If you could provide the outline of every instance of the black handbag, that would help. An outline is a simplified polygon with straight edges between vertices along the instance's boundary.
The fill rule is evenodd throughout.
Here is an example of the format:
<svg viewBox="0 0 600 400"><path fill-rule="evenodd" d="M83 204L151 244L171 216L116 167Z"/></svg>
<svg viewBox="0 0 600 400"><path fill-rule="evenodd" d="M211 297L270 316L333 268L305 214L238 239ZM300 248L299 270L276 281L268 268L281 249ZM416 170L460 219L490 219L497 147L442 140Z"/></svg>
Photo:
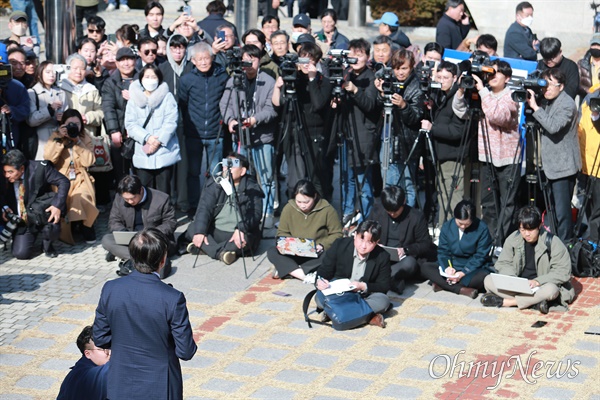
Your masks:
<svg viewBox="0 0 600 400"><path fill-rule="evenodd" d="M135 140L128 136L124 141L121 147L121 154L123 158L130 160L132 159L135 151ZM154 109L152 109L149 114L143 125L144 130L145 129L149 122L151 118L154 111Z"/></svg>

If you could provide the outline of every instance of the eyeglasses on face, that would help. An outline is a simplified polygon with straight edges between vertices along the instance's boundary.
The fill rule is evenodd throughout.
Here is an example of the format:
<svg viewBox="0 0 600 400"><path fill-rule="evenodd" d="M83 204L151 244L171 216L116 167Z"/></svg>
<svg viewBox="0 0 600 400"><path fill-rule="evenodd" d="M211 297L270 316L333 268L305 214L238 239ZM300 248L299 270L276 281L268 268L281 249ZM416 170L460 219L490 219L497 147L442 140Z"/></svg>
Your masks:
<svg viewBox="0 0 600 400"><path fill-rule="evenodd" d="M144 55L149 56L150 54L151 53L155 55L157 55L157 49L147 49L143 51L143 53Z"/></svg>
<svg viewBox="0 0 600 400"><path fill-rule="evenodd" d="M88 32L92 34L99 33L100 33L104 30L100 29L94 29L88 28Z"/></svg>

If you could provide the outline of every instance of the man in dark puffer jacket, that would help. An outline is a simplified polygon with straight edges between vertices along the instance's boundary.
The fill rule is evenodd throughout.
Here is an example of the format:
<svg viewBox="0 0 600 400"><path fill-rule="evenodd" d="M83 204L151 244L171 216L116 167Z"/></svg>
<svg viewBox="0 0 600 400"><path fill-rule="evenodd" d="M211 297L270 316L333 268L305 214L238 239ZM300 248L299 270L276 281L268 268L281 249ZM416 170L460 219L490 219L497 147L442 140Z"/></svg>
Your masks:
<svg viewBox="0 0 600 400"><path fill-rule="evenodd" d="M205 149L207 157L211 157L208 162L211 173L223 155L223 137L219 136L221 116L219 104L229 77L223 67L213 62L214 58L211 46L205 43L197 43L191 49L191 61L197 67L189 73L181 76L177 93L178 103L183 116L185 143L189 162L187 183L190 211L195 211L200 197L200 176L202 164L202 154Z"/></svg>

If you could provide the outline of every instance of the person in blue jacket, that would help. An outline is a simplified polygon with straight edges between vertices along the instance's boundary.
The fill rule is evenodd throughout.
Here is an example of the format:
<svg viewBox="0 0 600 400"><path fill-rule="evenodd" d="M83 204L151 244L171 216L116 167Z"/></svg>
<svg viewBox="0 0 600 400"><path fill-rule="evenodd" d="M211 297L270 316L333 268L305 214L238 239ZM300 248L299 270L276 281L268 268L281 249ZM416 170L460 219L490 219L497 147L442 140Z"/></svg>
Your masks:
<svg viewBox="0 0 600 400"><path fill-rule="evenodd" d="M491 271L491 263L490 252L492 244L492 239L486 224L475 216L475 206L471 200L461 200L454 209L454 218L444 223L440 233L438 248L438 262L425 264L420 268L424 278L431 280L434 292L444 290L467 296L474 299L484 288L483 282L485 278ZM440 267L443 271L445 276L441 274Z"/></svg>

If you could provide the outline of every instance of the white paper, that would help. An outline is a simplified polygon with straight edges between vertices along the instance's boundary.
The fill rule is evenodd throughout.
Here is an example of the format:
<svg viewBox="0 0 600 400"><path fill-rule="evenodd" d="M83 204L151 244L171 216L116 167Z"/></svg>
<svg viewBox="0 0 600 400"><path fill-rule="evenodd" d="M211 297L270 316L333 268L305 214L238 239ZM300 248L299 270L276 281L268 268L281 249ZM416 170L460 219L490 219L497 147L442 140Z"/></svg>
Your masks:
<svg viewBox="0 0 600 400"><path fill-rule="evenodd" d="M446 274L444 268L443 270L442 266L439 266L439 272L441 276L449 278L457 278L460 276L456 275L452 275Z"/></svg>
<svg viewBox="0 0 600 400"><path fill-rule="evenodd" d="M356 287L352 285L350 279L337 279L329 282L330 287L321 291L325 295L336 294L354 290Z"/></svg>

